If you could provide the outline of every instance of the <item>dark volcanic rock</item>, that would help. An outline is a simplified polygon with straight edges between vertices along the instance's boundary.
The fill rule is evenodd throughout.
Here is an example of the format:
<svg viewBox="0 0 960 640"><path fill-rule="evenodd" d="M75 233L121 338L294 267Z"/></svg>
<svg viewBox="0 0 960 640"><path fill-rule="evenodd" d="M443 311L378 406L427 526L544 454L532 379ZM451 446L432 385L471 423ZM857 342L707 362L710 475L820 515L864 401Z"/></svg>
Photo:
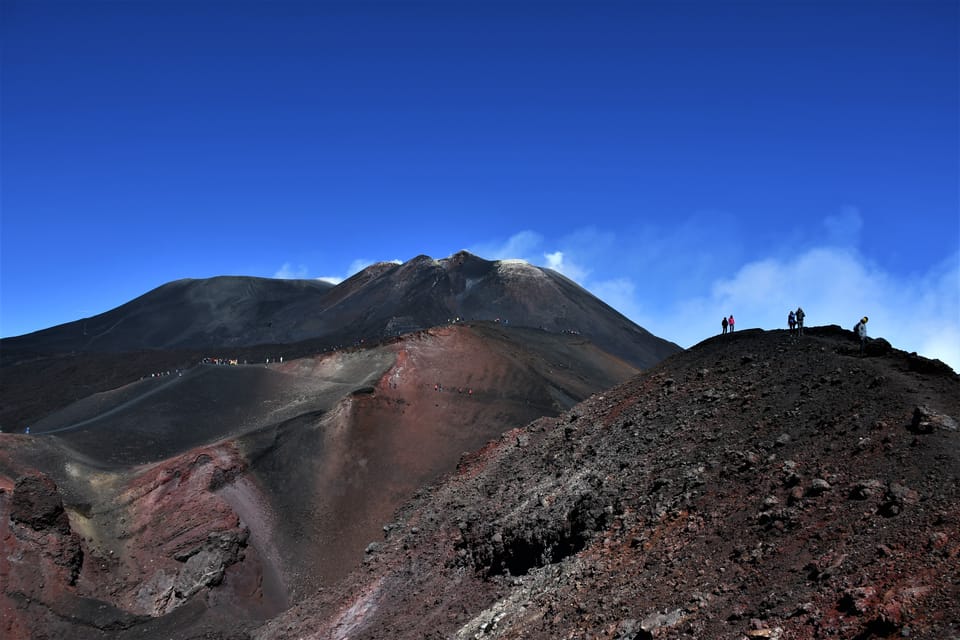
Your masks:
<svg viewBox="0 0 960 640"><path fill-rule="evenodd" d="M43 476L27 476L17 479L12 496L0 489L0 546L3 552L0 560L0 618L10 630L15 629L22 618L11 613L21 607L18 603L34 600L56 602L70 596L80 574L84 561L84 554L79 536L72 530L56 485L50 478ZM7 637L19 637L15 632L11 631Z"/></svg>
<svg viewBox="0 0 960 640"><path fill-rule="evenodd" d="M16 482L12 498L10 517L12 521L28 526L37 531L55 530L61 533L70 533L69 521L63 507L62 499L53 480L46 476L38 475L20 477Z"/></svg>

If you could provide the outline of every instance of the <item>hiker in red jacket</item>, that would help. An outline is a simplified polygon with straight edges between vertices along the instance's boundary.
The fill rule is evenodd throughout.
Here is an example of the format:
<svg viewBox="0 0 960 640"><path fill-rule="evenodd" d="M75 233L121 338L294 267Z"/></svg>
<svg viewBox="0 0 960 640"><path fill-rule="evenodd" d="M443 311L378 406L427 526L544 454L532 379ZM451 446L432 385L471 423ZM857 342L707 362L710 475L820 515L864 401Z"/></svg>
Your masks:
<svg viewBox="0 0 960 640"><path fill-rule="evenodd" d="M731 314L729 317L728 322L729 330L731 333L734 331L734 327L735 321L734 316Z"/></svg>

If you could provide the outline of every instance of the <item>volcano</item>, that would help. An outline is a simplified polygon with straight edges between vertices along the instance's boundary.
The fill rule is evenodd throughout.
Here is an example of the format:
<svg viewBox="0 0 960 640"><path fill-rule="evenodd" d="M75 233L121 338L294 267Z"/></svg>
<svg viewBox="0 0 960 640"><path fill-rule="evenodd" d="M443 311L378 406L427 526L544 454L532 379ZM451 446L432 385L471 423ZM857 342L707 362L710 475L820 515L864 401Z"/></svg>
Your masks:
<svg viewBox="0 0 960 640"><path fill-rule="evenodd" d="M548 334L576 335L641 370L680 350L676 344L652 335L561 274L519 261L488 261L463 251L440 261L421 255L403 264L376 263L336 286L321 281L281 280L232 276L171 282L103 314L21 336L0 340L0 370L5 380L0 392L0 426L18 431L58 409L97 392L107 391L150 374L186 368L207 356L251 362L297 357L389 340L410 332L464 321L489 322L517 328L533 328Z"/></svg>
<svg viewBox="0 0 960 640"><path fill-rule="evenodd" d="M316 280L278 280L244 277L222 277L171 282L106 313L0 342L5 363L51 354L238 348L266 344L292 344L311 340L315 345L341 346L374 341L456 321L499 321L513 326L579 334L638 367L646 367L679 350L676 345L651 335L560 273L516 260L488 261L464 251L439 261L422 254L402 264L376 263L336 286Z"/></svg>
<svg viewBox="0 0 960 640"><path fill-rule="evenodd" d="M559 274L518 262L489 262L463 252L440 261L421 256L401 265L378 263L335 287L323 283L226 277L170 283L105 314L3 342L3 421L30 426L30 436L0 435L0 508L4 599L0 603L4 637L148 637L222 630L237 622L255 626L350 573L403 501L455 468L461 457L515 426L566 410L596 392L636 375L639 366L680 349L649 334Z"/></svg>
<svg viewBox="0 0 960 640"><path fill-rule="evenodd" d="M711 338L685 352L646 333L558 274L514 262L496 263L461 253L441 261L420 256L402 265L381 263L334 287L308 287L276 307L276 320L263 330L254 299L238 302L228 331L213 331L216 304L183 320L177 333L155 326L155 346L126 352L121 323L99 340L64 354L63 326L14 340L2 366L4 416L30 416L31 434L0 433L0 630L5 638L258 640L304 638L792 638L953 637L960 633L960 435L960 378L948 367L873 339L863 355L852 333L833 326L809 328L804 336L753 329ZM315 304L321 309L298 325L283 311ZM304 338L298 342L260 342L271 335Z"/></svg>

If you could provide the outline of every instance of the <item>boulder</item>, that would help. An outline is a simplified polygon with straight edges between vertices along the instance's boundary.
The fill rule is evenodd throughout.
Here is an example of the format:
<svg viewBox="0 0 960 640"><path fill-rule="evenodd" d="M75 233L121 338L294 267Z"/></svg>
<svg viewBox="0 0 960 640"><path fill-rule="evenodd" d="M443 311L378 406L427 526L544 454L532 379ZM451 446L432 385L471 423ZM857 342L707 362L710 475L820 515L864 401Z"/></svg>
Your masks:
<svg viewBox="0 0 960 640"><path fill-rule="evenodd" d="M13 492L10 517L12 521L29 527L36 531L56 530L61 533L70 533L70 525L57 486L52 479L44 475L32 475L18 478Z"/></svg>
<svg viewBox="0 0 960 640"><path fill-rule="evenodd" d="M925 405L915 407L911 424L910 426L911 430L917 433L931 433L937 429L952 431L958 431L958 424L956 420L950 416L940 413Z"/></svg>

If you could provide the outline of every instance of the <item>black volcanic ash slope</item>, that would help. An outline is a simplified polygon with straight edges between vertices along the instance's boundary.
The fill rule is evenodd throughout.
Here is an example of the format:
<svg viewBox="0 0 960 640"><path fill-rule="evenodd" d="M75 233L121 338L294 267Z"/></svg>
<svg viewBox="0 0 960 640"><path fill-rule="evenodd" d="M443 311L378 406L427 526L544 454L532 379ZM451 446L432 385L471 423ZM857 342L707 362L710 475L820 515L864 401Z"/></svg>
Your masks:
<svg viewBox="0 0 960 640"><path fill-rule="evenodd" d="M207 279L185 279L168 283L108 312L18 337L3 339L2 344L5 361L22 355L82 352L117 352L205 347L241 346L269 342L295 342L303 338L296 335L282 335L272 329L274 318L279 313L307 313L316 307L333 285L315 280L287 280L234 276L221 276Z"/></svg>

